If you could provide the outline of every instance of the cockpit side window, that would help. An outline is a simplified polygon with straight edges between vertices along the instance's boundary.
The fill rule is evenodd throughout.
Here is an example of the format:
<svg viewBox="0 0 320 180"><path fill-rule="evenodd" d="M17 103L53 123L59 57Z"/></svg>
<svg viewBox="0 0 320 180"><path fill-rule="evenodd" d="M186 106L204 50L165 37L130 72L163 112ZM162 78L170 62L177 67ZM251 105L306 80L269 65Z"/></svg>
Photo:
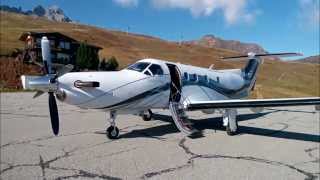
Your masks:
<svg viewBox="0 0 320 180"><path fill-rule="evenodd" d="M160 65L154 64L152 64L149 68L149 69L152 73L154 75L163 75L163 71Z"/></svg>
<svg viewBox="0 0 320 180"><path fill-rule="evenodd" d="M131 70L132 70L140 72L144 71L146 68L147 67L151 64L149 63L143 62L140 62L133 64L126 69Z"/></svg>
<svg viewBox="0 0 320 180"><path fill-rule="evenodd" d="M151 74L149 70L147 70L143 73L150 76L151 76Z"/></svg>

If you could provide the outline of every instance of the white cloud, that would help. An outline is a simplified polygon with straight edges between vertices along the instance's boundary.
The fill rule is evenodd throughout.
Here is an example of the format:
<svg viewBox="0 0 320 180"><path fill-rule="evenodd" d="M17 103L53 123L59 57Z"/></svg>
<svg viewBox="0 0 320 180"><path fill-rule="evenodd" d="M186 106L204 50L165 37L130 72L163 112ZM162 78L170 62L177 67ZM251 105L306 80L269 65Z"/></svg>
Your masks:
<svg viewBox="0 0 320 180"><path fill-rule="evenodd" d="M138 6L139 0L113 0L113 3L114 1L117 5L118 4L123 7L134 7Z"/></svg>
<svg viewBox="0 0 320 180"><path fill-rule="evenodd" d="M227 24L234 24L238 22L244 22L248 23L254 21L257 15L258 15L262 12L257 11L247 12L247 5L249 0L150 0L153 7L160 9L170 8L183 9L188 10L194 17L207 16L211 16L214 12L221 11ZM116 3L124 7L138 6L140 0L112 0Z"/></svg>
<svg viewBox="0 0 320 180"><path fill-rule="evenodd" d="M246 8L248 4L248 0L151 0L154 7L159 8L172 8L185 9L190 11L192 15L196 17L203 16L208 16L212 15L216 11L222 10L225 19L228 24L233 24L239 21L249 22L253 21L258 13L250 13L246 12Z"/></svg>
<svg viewBox="0 0 320 180"><path fill-rule="evenodd" d="M320 22L320 12L319 8L320 4L320 0L299 0L300 7L300 11L299 16L300 20L303 25L308 25L310 28L310 26L313 28L319 28Z"/></svg>

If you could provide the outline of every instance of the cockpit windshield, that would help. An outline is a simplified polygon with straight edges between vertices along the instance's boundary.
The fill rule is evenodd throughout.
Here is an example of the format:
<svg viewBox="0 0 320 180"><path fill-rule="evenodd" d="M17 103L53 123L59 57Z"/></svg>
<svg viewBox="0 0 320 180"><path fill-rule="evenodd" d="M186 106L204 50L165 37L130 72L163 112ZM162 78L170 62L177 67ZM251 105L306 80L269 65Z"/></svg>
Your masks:
<svg viewBox="0 0 320 180"><path fill-rule="evenodd" d="M131 70L132 70L140 72L144 71L146 68L147 67L151 64L150 63L144 62L139 62L131 65L126 69Z"/></svg>

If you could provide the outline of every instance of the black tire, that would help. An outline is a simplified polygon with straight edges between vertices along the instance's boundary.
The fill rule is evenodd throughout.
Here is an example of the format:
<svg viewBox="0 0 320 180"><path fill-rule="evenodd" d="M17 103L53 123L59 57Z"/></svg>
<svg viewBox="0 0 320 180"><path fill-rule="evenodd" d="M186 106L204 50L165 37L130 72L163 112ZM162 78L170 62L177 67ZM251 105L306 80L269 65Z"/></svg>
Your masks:
<svg viewBox="0 0 320 180"><path fill-rule="evenodd" d="M149 108L148 113L149 114L144 114L142 117L144 121L150 121L152 119L153 113Z"/></svg>
<svg viewBox="0 0 320 180"><path fill-rule="evenodd" d="M111 126L107 128L106 132L109 139L117 139L119 136L119 129L115 126Z"/></svg>

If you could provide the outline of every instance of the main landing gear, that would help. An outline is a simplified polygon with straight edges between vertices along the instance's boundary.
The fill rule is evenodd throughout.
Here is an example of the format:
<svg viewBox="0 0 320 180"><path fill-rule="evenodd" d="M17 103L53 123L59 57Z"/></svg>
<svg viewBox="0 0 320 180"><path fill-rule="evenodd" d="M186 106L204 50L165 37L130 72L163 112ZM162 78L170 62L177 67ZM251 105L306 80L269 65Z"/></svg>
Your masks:
<svg viewBox="0 0 320 180"><path fill-rule="evenodd" d="M143 112L142 119L145 121L150 121L152 119L153 113L149 108L148 111L144 113Z"/></svg>
<svg viewBox="0 0 320 180"><path fill-rule="evenodd" d="M226 131L228 135L232 136L237 134L238 132L238 124L236 119L237 113L236 109L227 109L223 115L223 124L226 128Z"/></svg>
<svg viewBox="0 0 320 180"><path fill-rule="evenodd" d="M110 121L110 126L106 129L106 133L108 137L108 138L113 139L117 139L119 136L119 130L116 126L115 121L116 117L116 113L115 111L111 111L110 114L109 123Z"/></svg>

